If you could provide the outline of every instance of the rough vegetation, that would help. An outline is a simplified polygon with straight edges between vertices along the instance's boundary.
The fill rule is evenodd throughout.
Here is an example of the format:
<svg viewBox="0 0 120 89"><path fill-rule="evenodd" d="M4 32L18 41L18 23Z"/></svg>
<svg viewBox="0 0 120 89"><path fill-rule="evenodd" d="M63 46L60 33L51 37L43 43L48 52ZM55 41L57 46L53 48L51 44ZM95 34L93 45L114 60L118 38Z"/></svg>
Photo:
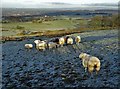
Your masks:
<svg viewBox="0 0 120 89"><path fill-rule="evenodd" d="M5 36L32 36L30 35L35 36L41 36L42 34L46 35L46 33L50 35L52 34L53 35L57 35L61 34L59 35L66 33L64 34L69 34L77 32L81 32L82 30L86 31L84 30L92 30L90 29L98 30L105 29L103 30L107 29L111 29L118 28L120 25L119 20L120 16L119 18L118 14L114 14L116 15L107 16L97 15L92 17L86 18L88 19L81 17L75 17L77 18L70 16L62 16L64 17L57 16L53 17L55 16L49 16L45 17L47 16L40 17L40 18L29 21L19 21L15 22L13 21L12 23L12 21L8 23L7 24L6 20L2 22L6 22L2 24L2 35ZM36 32L35 34L33 33ZM60 32L57 32L58 31Z"/></svg>
<svg viewBox="0 0 120 89"><path fill-rule="evenodd" d="M2 84L3 88L7 87L11 88L16 87L22 87L26 88L37 87L85 87L115 87L113 88L120 87L118 79L120 74L119 65L120 65L118 55L118 49L119 51L118 42L118 31L116 30L101 30L99 31L94 31L81 33L73 34L70 35L80 35L81 37L81 41L82 42L77 45L76 44L64 46L59 48L54 48L49 50L43 51L39 51L35 49L35 44L33 49L29 50L25 49L24 46L25 43L34 43L34 40L39 38L43 40L50 39L50 37L44 37L46 36L40 37L32 37L31 39L27 39L22 41L16 41L6 42L2 44L3 52L2 57L3 55L2 62ZM78 56L81 52L85 52L95 56L99 58L101 62L101 69L98 74L99 75L85 73L82 63Z"/></svg>

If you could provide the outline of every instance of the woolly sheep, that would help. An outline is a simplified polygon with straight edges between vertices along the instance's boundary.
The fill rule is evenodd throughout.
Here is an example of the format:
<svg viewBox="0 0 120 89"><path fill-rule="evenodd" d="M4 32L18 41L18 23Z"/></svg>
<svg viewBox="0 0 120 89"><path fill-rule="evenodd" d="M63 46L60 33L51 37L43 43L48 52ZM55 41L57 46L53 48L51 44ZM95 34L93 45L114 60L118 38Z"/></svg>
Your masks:
<svg viewBox="0 0 120 89"><path fill-rule="evenodd" d="M58 44L53 42L48 42L48 45L49 49L53 48L57 48Z"/></svg>
<svg viewBox="0 0 120 89"><path fill-rule="evenodd" d="M67 40L67 44L73 44L73 40L70 36Z"/></svg>
<svg viewBox="0 0 120 89"><path fill-rule="evenodd" d="M40 41L37 45L36 43L36 48L39 50L45 50L46 48L46 42L44 41Z"/></svg>
<svg viewBox="0 0 120 89"><path fill-rule="evenodd" d="M81 41L81 37L79 36L78 35L75 39L76 44L77 43L80 43Z"/></svg>
<svg viewBox="0 0 120 89"><path fill-rule="evenodd" d="M29 49L33 48L33 45L31 44L25 44L25 48Z"/></svg>
<svg viewBox="0 0 120 89"><path fill-rule="evenodd" d="M88 70L91 74L93 71L95 67L96 71L97 74L100 69L100 61L97 57L91 56L90 55L85 53L81 53L79 56L80 59L82 59L82 64L85 68L85 72L86 71L88 67Z"/></svg>
<svg viewBox="0 0 120 89"><path fill-rule="evenodd" d="M59 38L59 46L60 44L62 48L65 43L65 41L64 37L60 37L62 38Z"/></svg>
<svg viewBox="0 0 120 89"><path fill-rule="evenodd" d="M37 44L42 40L35 40L34 43Z"/></svg>
<svg viewBox="0 0 120 89"><path fill-rule="evenodd" d="M37 44L41 42L41 40L35 40L34 42L36 46L36 49L38 49L38 48Z"/></svg>

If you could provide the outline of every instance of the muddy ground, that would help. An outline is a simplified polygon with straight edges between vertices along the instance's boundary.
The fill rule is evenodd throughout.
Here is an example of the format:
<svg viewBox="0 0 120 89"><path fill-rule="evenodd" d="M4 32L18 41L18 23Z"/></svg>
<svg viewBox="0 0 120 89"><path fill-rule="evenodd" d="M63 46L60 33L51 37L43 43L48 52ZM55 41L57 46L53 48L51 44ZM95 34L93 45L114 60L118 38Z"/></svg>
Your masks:
<svg viewBox="0 0 120 89"><path fill-rule="evenodd" d="M2 44L2 56L3 54L2 61L2 84L3 88L8 87L23 87L27 88L34 87L82 87L120 87L118 80L120 73L119 67L120 65L118 54L119 47L118 46L118 31L116 30L100 30L102 31L97 31L87 32L76 34L71 34L74 35L80 35L82 39L82 42L77 45L78 44L68 45L63 47L57 48L52 49L44 51L39 51L34 48L30 50L25 49L24 46L25 43L33 43L34 39L39 39L38 37L33 38L24 40L25 41L12 41L6 42ZM101 62L101 69L98 74L97 76L95 72L91 75L87 72L86 74L85 72L82 63L78 56L81 52L85 52L95 56L99 58ZM49 39L50 38L42 37L40 39Z"/></svg>

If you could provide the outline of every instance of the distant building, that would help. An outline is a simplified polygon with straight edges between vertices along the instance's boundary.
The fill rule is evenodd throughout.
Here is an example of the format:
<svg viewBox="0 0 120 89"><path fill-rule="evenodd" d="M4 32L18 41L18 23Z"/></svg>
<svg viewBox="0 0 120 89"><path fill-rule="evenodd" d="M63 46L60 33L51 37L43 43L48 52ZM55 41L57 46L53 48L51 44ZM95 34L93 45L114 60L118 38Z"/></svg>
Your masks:
<svg viewBox="0 0 120 89"><path fill-rule="evenodd" d="M49 16L45 15L44 18L45 16L45 18Z"/></svg>

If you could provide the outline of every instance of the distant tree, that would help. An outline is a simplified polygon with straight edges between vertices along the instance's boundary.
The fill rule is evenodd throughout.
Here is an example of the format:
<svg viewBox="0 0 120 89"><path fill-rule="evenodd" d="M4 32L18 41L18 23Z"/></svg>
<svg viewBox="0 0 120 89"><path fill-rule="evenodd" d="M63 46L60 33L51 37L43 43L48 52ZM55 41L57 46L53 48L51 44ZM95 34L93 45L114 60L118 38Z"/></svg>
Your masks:
<svg viewBox="0 0 120 89"><path fill-rule="evenodd" d="M112 19L113 27L120 27L120 15L113 15L111 19Z"/></svg>
<svg viewBox="0 0 120 89"><path fill-rule="evenodd" d="M32 20L32 23L37 23L37 21L36 20Z"/></svg>
<svg viewBox="0 0 120 89"><path fill-rule="evenodd" d="M112 21L111 17L105 16L103 16L102 19L102 27L109 27L107 26L112 27Z"/></svg>
<svg viewBox="0 0 120 89"><path fill-rule="evenodd" d="M98 27L102 26L102 16L97 16L93 17L89 23L90 26L94 27Z"/></svg>
<svg viewBox="0 0 120 89"><path fill-rule="evenodd" d="M37 23L42 23L42 19L38 20L37 19Z"/></svg>
<svg viewBox="0 0 120 89"><path fill-rule="evenodd" d="M69 18L69 20L72 20L72 18Z"/></svg>
<svg viewBox="0 0 120 89"><path fill-rule="evenodd" d="M76 13L76 15L80 15L80 13Z"/></svg>
<svg viewBox="0 0 120 89"><path fill-rule="evenodd" d="M19 29L24 29L24 27L22 26L17 25L16 28Z"/></svg>
<svg viewBox="0 0 120 89"><path fill-rule="evenodd" d="M41 19L39 20L32 20L32 23L42 23L44 21Z"/></svg>
<svg viewBox="0 0 120 89"><path fill-rule="evenodd" d="M120 26L120 21L119 23L120 19L120 16L116 15L111 15L113 16L97 16L93 17L89 22L88 20L88 26L95 27L115 27Z"/></svg>
<svg viewBox="0 0 120 89"><path fill-rule="evenodd" d="M5 20L3 20L2 23L9 23L9 21Z"/></svg>

